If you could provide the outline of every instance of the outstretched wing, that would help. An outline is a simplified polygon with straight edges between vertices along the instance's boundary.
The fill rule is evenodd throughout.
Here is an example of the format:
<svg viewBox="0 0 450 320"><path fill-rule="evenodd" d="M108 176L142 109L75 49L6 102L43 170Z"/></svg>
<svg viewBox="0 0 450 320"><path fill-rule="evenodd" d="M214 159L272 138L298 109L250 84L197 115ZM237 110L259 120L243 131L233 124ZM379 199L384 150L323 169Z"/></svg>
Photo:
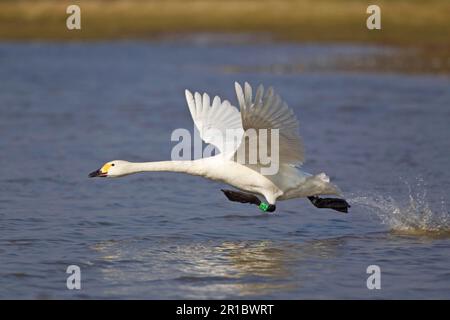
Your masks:
<svg viewBox="0 0 450 320"><path fill-rule="evenodd" d="M259 136L260 129L266 129L269 131L273 129L278 129L279 137L279 164L301 165L304 161L304 152L302 140L299 134L299 123L294 113L280 97L274 91L271 86L266 92L261 84L258 88L253 100L251 86L245 82L244 90L236 81L235 86L236 92L240 107L242 120L243 129L247 132L248 129L255 129ZM240 148L246 147L246 143L242 143ZM244 153L253 151L249 150ZM259 151L253 150L254 153Z"/></svg>
<svg viewBox="0 0 450 320"><path fill-rule="evenodd" d="M199 132L200 136L205 143L212 144L223 154L234 154L240 143L243 135L242 122L241 116L239 110L233 106L226 100L222 101L218 96L215 96L212 103L208 94L205 93L202 95L196 91L194 95L186 89L185 93L188 106L195 125Z"/></svg>

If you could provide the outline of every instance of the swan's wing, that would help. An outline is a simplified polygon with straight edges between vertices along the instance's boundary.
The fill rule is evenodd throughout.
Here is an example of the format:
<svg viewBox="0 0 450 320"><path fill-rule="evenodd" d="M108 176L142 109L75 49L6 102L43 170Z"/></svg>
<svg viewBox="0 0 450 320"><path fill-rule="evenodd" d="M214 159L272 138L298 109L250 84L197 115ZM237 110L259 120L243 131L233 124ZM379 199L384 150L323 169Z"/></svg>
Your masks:
<svg viewBox="0 0 450 320"><path fill-rule="evenodd" d="M212 144L223 154L234 154L238 147L242 139L243 133L241 116L239 110L233 106L226 100L222 101L218 96L215 96L212 103L208 94L205 93L202 95L196 91L194 95L186 89L185 93L188 106L195 125L199 132L200 136L205 143Z"/></svg>
<svg viewBox="0 0 450 320"><path fill-rule="evenodd" d="M236 92L240 107L243 127L246 133L248 129L255 129L258 135L260 129L267 129L269 135L271 129L279 129L279 165L288 164L298 166L304 162L304 152L302 140L299 134L299 123L294 113L280 97L274 91L271 87L265 92L262 85L258 86L254 100L252 96L252 87L246 82L243 90L239 83L235 83ZM240 149L244 147L248 147L248 143L242 143ZM248 149L245 153L252 151ZM270 144L267 149L270 150Z"/></svg>

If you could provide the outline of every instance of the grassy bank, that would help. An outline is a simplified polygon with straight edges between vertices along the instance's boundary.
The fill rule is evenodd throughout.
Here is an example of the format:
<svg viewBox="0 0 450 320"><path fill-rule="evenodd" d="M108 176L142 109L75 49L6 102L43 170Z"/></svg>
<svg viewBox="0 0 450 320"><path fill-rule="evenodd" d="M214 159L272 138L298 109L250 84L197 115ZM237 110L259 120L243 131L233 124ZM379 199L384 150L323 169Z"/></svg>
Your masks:
<svg viewBox="0 0 450 320"><path fill-rule="evenodd" d="M405 47L419 48L427 70L427 65L444 65L446 70L450 72L450 0L379 0L375 1L361 0L86 0L82 1L50 0L0 0L0 41L48 40L57 41L77 40L86 41L120 39L148 39L174 34L181 35L195 32L222 33L261 33L275 40L307 42L338 42L384 44ZM66 27L66 7L71 4L78 4L81 8L82 29L69 31ZM370 3L381 6L382 30L371 30L366 29L367 7Z"/></svg>
<svg viewBox="0 0 450 320"><path fill-rule="evenodd" d="M20 0L16 1L0 0L0 39L7 40L38 39L64 40L77 39L85 40L127 38L148 38L165 33L206 32L261 32L270 34L277 39L300 41L326 41L371 42L404 45L416 45L434 47L443 47L450 46L450 1L446 0L421 1L417 0L394 0L374 1L352 0L170 0L136 0L110 1L94 0L76 1L54 0ZM365 27L366 11L368 3L376 3L382 8L382 31L370 31ZM70 31L65 28L66 8L69 4L79 4L82 11L82 31Z"/></svg>

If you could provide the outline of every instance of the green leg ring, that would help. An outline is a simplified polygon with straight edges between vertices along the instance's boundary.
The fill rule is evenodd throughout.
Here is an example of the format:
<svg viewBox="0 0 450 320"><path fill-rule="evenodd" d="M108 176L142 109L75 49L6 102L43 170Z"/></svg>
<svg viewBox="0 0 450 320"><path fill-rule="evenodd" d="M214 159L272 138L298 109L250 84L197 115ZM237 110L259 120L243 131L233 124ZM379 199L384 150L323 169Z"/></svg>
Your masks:
<svg viewBox="0 0 450 320"><path fill-rule="evenodd" d="M259 209L265 212L268 210L269 206L269 204L262 202L261 202L259 206Z"/></svg>

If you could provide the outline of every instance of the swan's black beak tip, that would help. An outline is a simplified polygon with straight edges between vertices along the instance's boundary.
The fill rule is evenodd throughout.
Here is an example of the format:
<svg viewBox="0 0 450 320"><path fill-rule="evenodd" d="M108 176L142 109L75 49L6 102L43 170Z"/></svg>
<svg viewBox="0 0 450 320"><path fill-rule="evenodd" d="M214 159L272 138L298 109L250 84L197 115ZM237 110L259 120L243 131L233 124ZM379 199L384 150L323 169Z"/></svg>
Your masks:
<svg viewBox="0 0 450 320"><path fill-rule="evenodd" d="M99 177L101 174L101 173L100 169L97 170L92 172L87 176L91 178L95 177Z"/></svg>

